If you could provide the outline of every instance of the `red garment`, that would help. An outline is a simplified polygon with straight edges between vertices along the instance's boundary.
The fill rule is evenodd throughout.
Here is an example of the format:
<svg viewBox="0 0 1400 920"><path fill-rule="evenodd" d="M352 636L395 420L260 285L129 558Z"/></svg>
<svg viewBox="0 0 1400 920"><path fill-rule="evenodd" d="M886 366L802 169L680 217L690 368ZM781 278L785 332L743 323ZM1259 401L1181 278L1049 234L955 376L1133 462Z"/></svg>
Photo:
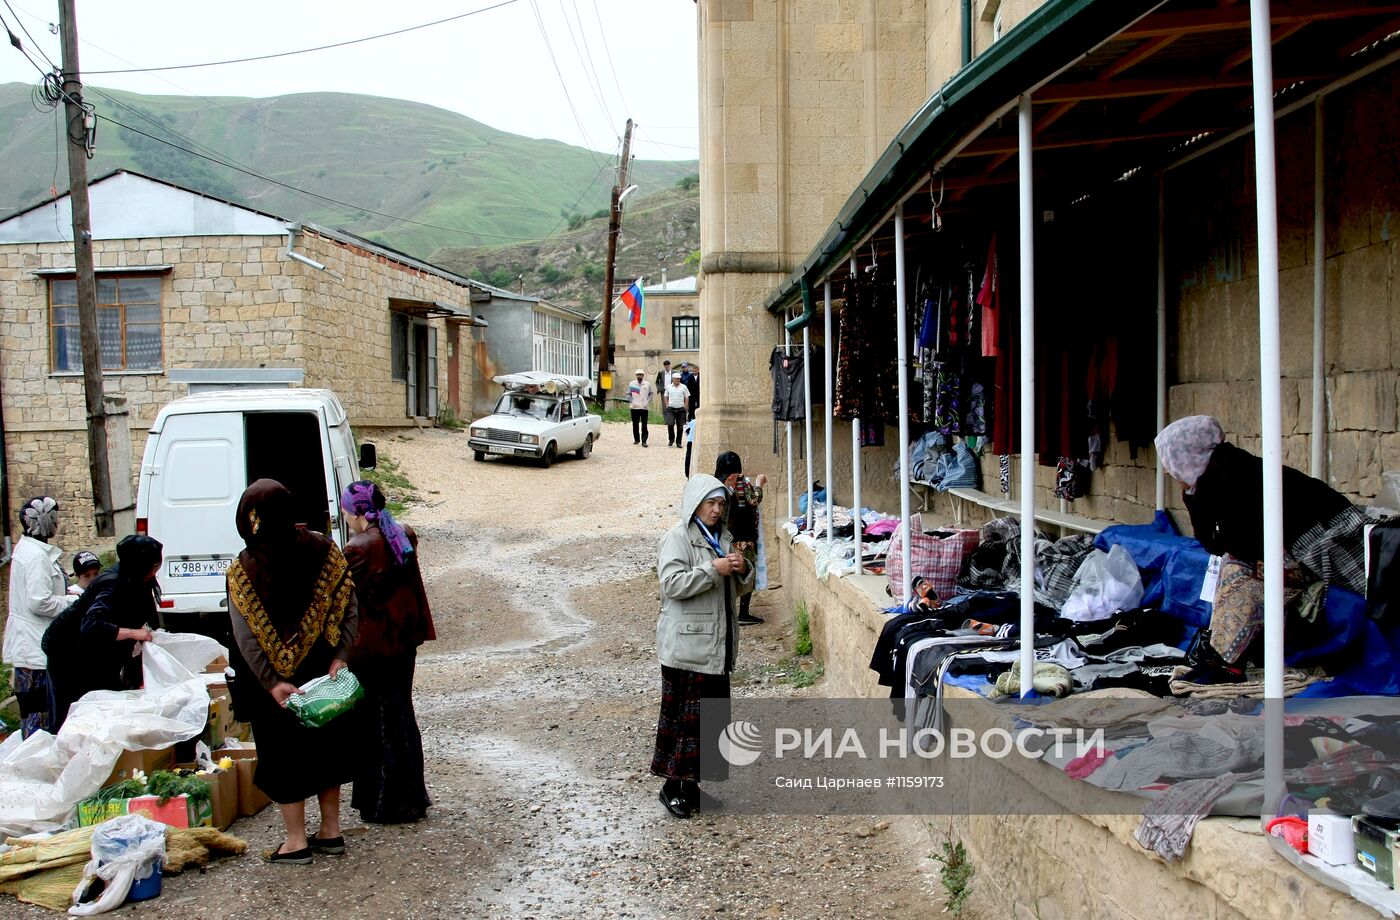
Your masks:
<svg viewBox="0 0 1400 920"><path fill-rule="evenodd" d="M424 642L437 638L418 563L417 552L407 555L403 564L396 563L392 550L378 527L372 526L346 543L344 552L353 577L359 604L359 628L352 654L352 666L367 658L384 658L412 651ZM418 543L416 534L410 526L404 524L404 529L415 549Z"/></svg>
<svg viewBox="0 0 1400 920"><path fill-rule="evenodd" d="M982 307L981 321L982 331L982 349L981 354L985 357L995 357L1001 355L1001 348L998 336L999 329L998 320L1000 313L1000 292L996 245L997 239L995 231L990 238L984 277L975 302Z"/></svg>

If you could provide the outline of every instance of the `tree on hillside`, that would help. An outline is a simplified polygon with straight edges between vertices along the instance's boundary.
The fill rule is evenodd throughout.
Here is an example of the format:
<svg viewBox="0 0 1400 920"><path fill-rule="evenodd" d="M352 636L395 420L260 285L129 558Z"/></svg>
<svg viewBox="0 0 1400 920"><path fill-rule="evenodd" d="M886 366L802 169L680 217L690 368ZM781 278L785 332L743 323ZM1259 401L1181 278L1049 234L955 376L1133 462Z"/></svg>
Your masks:
<svg viewBox="0 0 1400 920"><path fill-rule="evenodd" d="M686 191L689 191L698 187L700 179L698 174L690 174L680 178L675 182L676 186Z"/></svg>
<svg viewBox="0 0 1400 920"><path fill-rule="evenodd" d="M130 150L135 168L143 173L220 198L237 200L237 191L233 185L215 171L215 167L205 160L125 128L117 128L122 141ZM151 124L160 121L155 116L145 113ZM180 142L172 138L172 143Z"/></svg>

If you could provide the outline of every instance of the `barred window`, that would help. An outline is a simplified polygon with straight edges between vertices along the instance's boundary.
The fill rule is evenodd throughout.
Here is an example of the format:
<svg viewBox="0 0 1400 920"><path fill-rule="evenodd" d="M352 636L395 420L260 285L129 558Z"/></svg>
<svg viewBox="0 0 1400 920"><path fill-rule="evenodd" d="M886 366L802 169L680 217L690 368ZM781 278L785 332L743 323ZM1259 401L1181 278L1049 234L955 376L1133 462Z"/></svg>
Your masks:
<svg viewBox="0 0 1400 920"><path fill-rule="evenodd" d="M161 278L149 275L104 275L97 277L97 307L101 362L104 370L159 370L163 365L163 349L161 295ZM57 372L82 370L83 365L75 279L52 279L49 286L50 312L51 368Z"/></svg>
<svg viewBox="0 0 1400 920"><path fill-rule="evenodd" d="M672 348L677 351L686 350L699 350L700 346L699 337L699 317L674 317L672 322L673 340Z"/></svg>

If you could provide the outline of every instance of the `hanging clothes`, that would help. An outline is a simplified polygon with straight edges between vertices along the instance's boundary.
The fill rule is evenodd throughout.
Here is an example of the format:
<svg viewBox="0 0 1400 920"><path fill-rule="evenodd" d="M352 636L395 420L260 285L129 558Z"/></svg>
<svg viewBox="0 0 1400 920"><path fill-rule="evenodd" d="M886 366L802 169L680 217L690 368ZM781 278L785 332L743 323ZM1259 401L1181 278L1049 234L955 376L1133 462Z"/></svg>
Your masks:
<svg viewBox="0 0 1400 920"><path fill-rule="evenodd" d="M989 241L985 268L980 288L976 297L976 302L981 308L981 354L986 357L997 357L1002 353L999 338L1000 294L999 273L997 254L997 235L993 231Z"/></svg>
<svg viewBox="0 0 1400 920"><path fill-rule="evenodd" d="M841 315L836 390L833 402L833 413L836 418L888 419L898 381L895 345L888 331L894 327L892 292L883 290L889 286L878 279L863 277L851 278L848 284L846 303Z"/></svg>
<svg viewBox="0 0 1400 920"><path fill-rule="evenodd" d="M775 421L803 421L806 417L806 401L804 396L803 373L805 358L800 348L790 350L778 345L770 354L770 373L773 385L772 410Z"/></svg>

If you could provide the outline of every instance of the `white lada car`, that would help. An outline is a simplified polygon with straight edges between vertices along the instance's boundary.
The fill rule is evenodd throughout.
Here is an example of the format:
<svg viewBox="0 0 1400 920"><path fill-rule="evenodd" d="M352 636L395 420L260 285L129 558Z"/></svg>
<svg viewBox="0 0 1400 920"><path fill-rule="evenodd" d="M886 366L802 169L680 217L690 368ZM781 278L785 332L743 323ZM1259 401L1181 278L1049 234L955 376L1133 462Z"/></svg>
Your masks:
<svg viewBox="0 0 1400 920"><path fill-rule="evenodd" d="M549 467L560 454L574 452L581 460L589 456L595 443L601 436L602 420L599 415L589 413L581 392L588 382L587 378L548 374L541 371L495 376L494 381L506 387L492 414L475 421L470 426L469 441L475 461L484 461L489 454L537 459L543 467Z"/></svg>

